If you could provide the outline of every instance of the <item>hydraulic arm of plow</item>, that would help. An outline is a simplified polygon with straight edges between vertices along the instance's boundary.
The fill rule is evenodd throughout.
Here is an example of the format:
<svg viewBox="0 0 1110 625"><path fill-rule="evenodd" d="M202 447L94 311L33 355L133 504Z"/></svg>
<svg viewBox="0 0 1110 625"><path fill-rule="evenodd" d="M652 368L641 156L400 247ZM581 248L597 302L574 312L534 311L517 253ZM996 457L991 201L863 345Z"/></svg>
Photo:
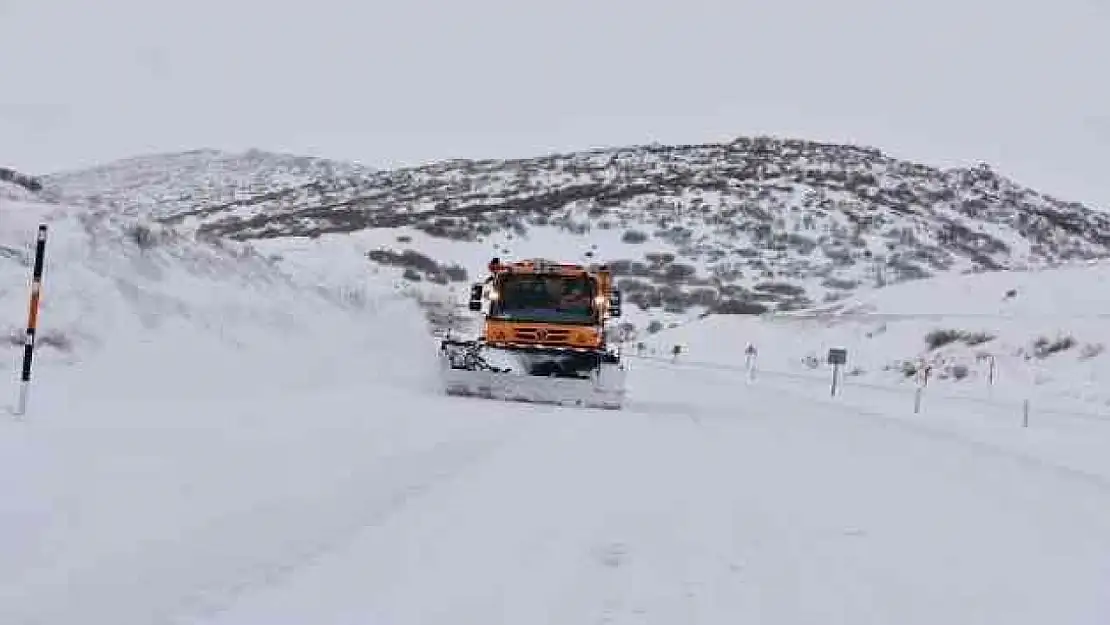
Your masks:
<svg viewBox="0 0 1110 625"><path fill-rule="evenodd" d="M479 341L467 340L444 339L441 343L441 352L447 357L451 368L470 371L480 371L503 372L504 370L490 364L482 355L482 345Z"/></svg>

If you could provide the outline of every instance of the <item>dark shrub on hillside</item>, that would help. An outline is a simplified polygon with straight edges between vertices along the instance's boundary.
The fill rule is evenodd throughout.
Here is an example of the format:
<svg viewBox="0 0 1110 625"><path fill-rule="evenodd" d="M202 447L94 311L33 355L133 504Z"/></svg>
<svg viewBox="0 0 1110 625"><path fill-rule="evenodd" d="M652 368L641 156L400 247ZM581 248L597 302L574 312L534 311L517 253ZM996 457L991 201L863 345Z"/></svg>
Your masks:
<svg viewBox="0 0 1110 625"><path fill-rule="evenodd" d="M648 238L647 234L634 230L627 230L622 236L622 242L632 244L644 243Z"/></svg>
<svg viewBox="0 0 1110 625"><path fill-rule="evenodd" d="M1051 355L1071 348L1075 346L1076 342L1074 338L1070 336L1063 336L1051 341L1045 337L1040 337L1033 343L1034 355L1038 358L1044 358Z"/></svg>
<svg viewBox="0 0 1110 625"><path fill-rule="evenodd" d="M937 329L928 333L925 338L926 343L930 349L936 349L955 342L961 339L963 335L962 331L950 329Z"/></svg>
<svg viewBox="0 0 1110 625"><path fill-rule="evenodd" d="M755 290L767 293L772 293L790 296L799 296L805 294L805 289L801 287L788 283L774 282L764 282L754 286Z"/></svg>
<svg viewBox="0 0 1110 625"><path fill-rule="evenodd" d="M756 315L762 314L767 312L768 308L758 302L733 299L725 299L714 304L711 310L714 314Z"/></svg>

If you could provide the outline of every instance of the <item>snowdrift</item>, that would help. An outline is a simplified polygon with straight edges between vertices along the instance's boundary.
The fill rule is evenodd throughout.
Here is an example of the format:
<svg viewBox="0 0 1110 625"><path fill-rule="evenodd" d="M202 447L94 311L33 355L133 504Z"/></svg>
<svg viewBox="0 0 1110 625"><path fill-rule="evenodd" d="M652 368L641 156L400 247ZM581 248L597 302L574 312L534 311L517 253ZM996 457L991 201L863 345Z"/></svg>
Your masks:
<svg viewBox="0 0 1110 625"><path fill-rule="evenodd" d="M33 202L35 199L35 194L24 186L0 179L0 200L4 200L6 204L10 202Z"/></svg>
<svg viewBox="0 0 1110 625"><path fill-rule="evenodd" d="M287 274L248 246L221 241L202 241L144 221L44 204L9 204L0 228L0 314L14 380L22 356L21 343L26 322L34 235L40 221L49 227L34 385L38 396L54 394L49 385L110 397L146 395L164 397L198 392L243 391L252 384L261 389L290 384L303 386L345 372L351 354L364 356L362 376L387 375L413 366L434 367L433 360L419 360L435 351L415 304L368 279L327 284ZM395 347L399 340L413 346L387 358L379 353L384 343ZM265 363L265 375L252 375L252 368Z"/></svg>

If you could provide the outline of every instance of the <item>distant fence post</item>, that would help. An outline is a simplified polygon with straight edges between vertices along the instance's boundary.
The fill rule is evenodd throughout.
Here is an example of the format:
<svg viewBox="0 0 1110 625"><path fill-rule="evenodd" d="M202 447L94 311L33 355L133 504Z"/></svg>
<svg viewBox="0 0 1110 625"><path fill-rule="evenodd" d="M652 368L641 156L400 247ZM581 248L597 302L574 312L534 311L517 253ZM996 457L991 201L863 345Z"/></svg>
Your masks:
<svg viewBox="0 0 1110 625"><path fill-rule="evenodd" d="M833 365L832 378L832 382L830 392L830 396L835 396L837 392L839 383L841 365L846 364L847 358L847 350L843 348L830 348L827 357L828 362Z"/></svg>
<svg viewBox="0 0 1110 625"><path fill-rule="evenodd" d="M1029 423L1030 409L1030 399L1023 399L1023 427L1028 427Z"/></svg>
<svg viewBox="0 0 1110 625"><path fill-rule="evenodd" d="M750 384L753 380L754 382L757 351L753 344L748 344L745 350L745 362L747 374L747 380Z"/></svg>
<svg viewBox="0 0 1110 625"><path fill-rule="evenodd" d="M919 385L915 390L914 403L914 414L919 414L921 407L923 391L923 387Z"/></svg>
<svg viewBox="0 0 1110 625"><path fill-rule="evenodd" d="M24 345L24 352L21 375L19 397L16 414L21 415L26 413L37 327L38 314L47 235L47 228L46 224L39 224L38 231L32 277L28 319Z"/></svg>

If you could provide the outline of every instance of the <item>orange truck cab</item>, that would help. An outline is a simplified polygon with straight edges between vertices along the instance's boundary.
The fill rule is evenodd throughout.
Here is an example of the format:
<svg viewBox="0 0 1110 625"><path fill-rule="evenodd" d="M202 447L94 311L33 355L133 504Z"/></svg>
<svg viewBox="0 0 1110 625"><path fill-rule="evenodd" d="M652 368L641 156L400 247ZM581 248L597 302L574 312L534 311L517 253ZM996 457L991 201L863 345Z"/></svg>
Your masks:
<svg viewBox="0 0 1110 625"><path fill-rule="evenodd" d="M620 292L614 288L611 271L606 266L557 263L541 260L528 260L506 263L495 257L489 264L490 275L485 282L473 285L470 296L469 308L473 311L482 311L484 302L489 303L480 338L487 346L514 349L534 348L590 352L596 353L606 350L605 321L621 315Z"/></svg>

